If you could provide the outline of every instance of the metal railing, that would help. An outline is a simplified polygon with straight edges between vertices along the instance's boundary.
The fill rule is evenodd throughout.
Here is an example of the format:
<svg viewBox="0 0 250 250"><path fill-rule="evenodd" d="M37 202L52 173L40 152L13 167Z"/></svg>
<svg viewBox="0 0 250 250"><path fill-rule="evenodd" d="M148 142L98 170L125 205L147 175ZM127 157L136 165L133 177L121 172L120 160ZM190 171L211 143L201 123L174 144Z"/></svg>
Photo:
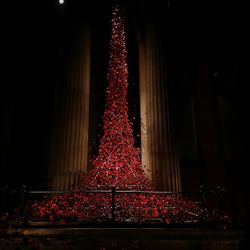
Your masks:
<svg viewBox="0 0 250 250"><path fill-rule="evenodd" d="M147 191L125 190L117 190L114 186L108 189L88 190L83 190L83 192L88 193L106 193L111 195L111 221L114 222L116 221L116 207L115 196L122 194L137 194L150 195L154 194L161 195L167 195L179 197L192 197L191 201L192 200L196 202L204 213L204 218L206 210L214 208L214 204L216 203L219 216L220 223L224 223L224 197L225 191L222 187L217 187L212 190L207 190L201 185L199 191L185 191L181 192L161 191ZM15 209L18 208L18 214L16 214L16 218L22 218L23 221L27 220L25 210L27 203L33 200L39 200L47 198L54 195L63 194L68 193L68 191L58 191L30 190L30 192L24 184L18 189L11 189L7 186L0 188L0 214L4 214L8 213L10 215L16 211ZM216 201L211 203L212 205L209 204L209 195ZM4 218L2 215L2 220ZM1 224L1 217L0 222Z"/></svg>

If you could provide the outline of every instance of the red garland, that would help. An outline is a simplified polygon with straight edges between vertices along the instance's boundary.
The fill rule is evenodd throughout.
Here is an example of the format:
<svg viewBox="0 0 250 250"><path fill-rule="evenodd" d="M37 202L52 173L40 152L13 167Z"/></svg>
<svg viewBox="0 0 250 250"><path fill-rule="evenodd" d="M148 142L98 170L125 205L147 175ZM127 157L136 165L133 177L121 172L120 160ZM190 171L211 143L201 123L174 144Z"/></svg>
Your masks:
<svg viewBox="0 0 250 250"><path fill-rule="evenodd" d="M105 193L87 193L86 191L102 189L109 189L114 186L118 190L154 190L152 183L145 175L142 168L140 156L140 150L134 146L134 139L131 124L128 117L127 91L128 83L128 72L126 60L126 55L124 21L120 13L118 6L113 7L112 30L110 44L110 57L109 61L108 84L106 91L106 106L103 119L103 124L104 134L101 140L98 155L92 162L93 166L92 170L86 174L83 182L75 190L65 194L55 196L48 200L41 201L33 204L30 210L33 216L59 220L67 218L74 219L81 219L85 220L93 218L105 220L111 216L111 194ZM115 195L115 217L117 221L127 220L139 222L146 218L162 218L166 224L177 223L184 223L188 221L195 221L201 219L202 215L202 211L194 202L168 195L156 194L142 194L124 193Z"/></svg>

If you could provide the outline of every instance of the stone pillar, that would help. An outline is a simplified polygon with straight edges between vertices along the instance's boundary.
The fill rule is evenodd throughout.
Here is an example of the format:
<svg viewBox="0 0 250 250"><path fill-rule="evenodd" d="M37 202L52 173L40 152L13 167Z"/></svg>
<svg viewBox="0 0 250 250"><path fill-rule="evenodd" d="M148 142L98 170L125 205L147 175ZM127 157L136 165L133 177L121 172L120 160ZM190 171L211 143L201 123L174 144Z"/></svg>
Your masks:
<svg viewBox="0 0 250 250"><path fill-rule="evenodd" d="M166 65L166 55L163 50L162 40L159 36L159 31L149 24L145 31L145 35L139 42L140 74L140 90L141 118L142 162L147 176L151 177L157 188L161 190L178 191L181 189L179 163L176 150L175 151L173 140L173 134L171 120L171 111L169 103L167 86Z"/></svg>
<svg viewBox="0 0 250 250"><path fill-rule="evenodd" d="M147 120L146 111L147 101L146 103L147 97L145 79L145 47L144 43L140 40L139 49L139 62L140 68L139 67L140 86L140 108L141 128L141 149L142 165L146 175L148 178L152 179L152 170L149 163L148 147L147 136Z"/></svg>
<svg viewBox="0 0 250 250"><path fill-rule="evenodd" d="M222 139L220 131L220 118L218 102L216 94L213 86L209 79L209 67L208 63L201 62L196 65L195 72L195 78L193 86L193 90L195 110L196 123L199 154L202 159L205 163L204 176L205 185L207 185L213 188L217 186L225 185L226 182L225 177L225 172L223 147L221 139Z"/></svg>
<svg viewBox="0 0 250 250"><path fill-rule="evenodd" d="M84 25L78 24L73 33L73 38L72 51L69 57L68 70L65 78L67 82L58 88L63 90L57 92L60 94L55 116L55 126L54 128L50 167L51 187L52 190L69 190L73 184L77 184L82 173L87 171L88 145L89 115L90 62L90 30Z"/></svg>

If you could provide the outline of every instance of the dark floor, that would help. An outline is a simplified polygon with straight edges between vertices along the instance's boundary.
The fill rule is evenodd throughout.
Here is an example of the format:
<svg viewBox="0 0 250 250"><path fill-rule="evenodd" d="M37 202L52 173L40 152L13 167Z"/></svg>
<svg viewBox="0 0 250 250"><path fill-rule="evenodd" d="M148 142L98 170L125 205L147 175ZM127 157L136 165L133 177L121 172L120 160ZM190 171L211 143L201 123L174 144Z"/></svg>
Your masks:
<svg viewBox="0 0 250 250"><path fill-rule="evenodd" d="M247 239L247 234L245 230L223 229L212 229L164 228L105 228L57 227L59 228L51 227L27 227L29 228L10 229L2 231L0 237L0 250L42 250L46 249L79 250L91 249L96 250L100 250L119 249L123 250L142 249L155 250L159 249L178 250L182 250L186 249L191 250L245 250L250 249L250 245Z"/></svg>

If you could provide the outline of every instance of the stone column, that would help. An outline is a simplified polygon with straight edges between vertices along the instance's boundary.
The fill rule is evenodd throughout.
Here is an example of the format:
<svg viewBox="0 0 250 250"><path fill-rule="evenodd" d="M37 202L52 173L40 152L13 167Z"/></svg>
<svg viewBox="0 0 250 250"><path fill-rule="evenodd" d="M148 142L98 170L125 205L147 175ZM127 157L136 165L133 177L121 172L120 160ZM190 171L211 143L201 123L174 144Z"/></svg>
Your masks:
<svg viewBox="0 0 250 250"><path fill-rule="evenodd" d="M193 89L195 110L198 146L199 150L199 156L203 159L205 163L204 176L204 181L206 185L212 188L226 184L225 174L224 157L223 148L221 140L220 123L219 108L216 94L213 86L209 79L209 67L208 63L201 62L196 65L195 70L195 77L193 85Z"/></svg>
<svg viewBox="0 0 250 250"><path fill-rule="evenodd" d="M59 93L58 103L55 116L55 124L53 136L54 136L52 145L50 170L51 184L51 190L69 190L73 184L77 184L82 173L87 171L88 143L89 117L89 105L90 71L90 31L84 24L78 24L73 33L73 38L72 51L69 57L68 70L65 77L66 81L62 86L58 86L60 90Z"/></svg>
<svg viewBox="0 0 250 250"><path fill-rule="evenodd" d="M176 150L175 151L173 140L173 134L171 121L171 117L167 86L166 63L166 55L163 49L162 39L159 35L159 32L152 24L145 28L145 35L139 42L140 74L140 90L141 118L142 162L147 176L151 177L157 188L161 190L177 191L181 190L179 163Z"/></svg>

